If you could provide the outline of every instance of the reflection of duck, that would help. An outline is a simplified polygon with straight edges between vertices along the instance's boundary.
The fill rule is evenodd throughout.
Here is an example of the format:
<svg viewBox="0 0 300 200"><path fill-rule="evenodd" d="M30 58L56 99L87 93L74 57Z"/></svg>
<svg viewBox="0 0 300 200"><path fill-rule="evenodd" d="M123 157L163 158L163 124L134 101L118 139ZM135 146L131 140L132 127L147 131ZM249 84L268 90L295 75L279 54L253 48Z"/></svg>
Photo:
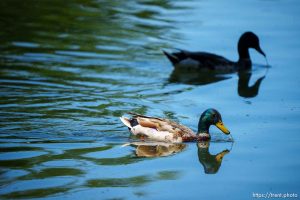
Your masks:
<svg viewBox="0 0 300 200"><path fill-rule="evenodd" d="M197 143L198 151L198 156L199 162L203 165L204 169L204 172L207 174L213 174L217 173L221 165L223 157L230 152L230 151L226 149L219 153L215 155L210 154L209 150L210 142L208 141L204 141Z"/></svg>
<svg viewBox="0 0 300 200"><path fill-rule="evenodd" d="M205 71L207 72L200 71L196 72L183 70L175 68L170 76L169 81L171 83L182 83L192 85L204 85L213 83L229 79L233 76L225 73L218 73L214 71ZM265 75L257 79L253 85L249 86L250 79L252 75L252 72L248 70L239 70L237 74L238 74L238 95L242 97L249 98L251 98L257 96L262 81L265 77Z"/></svg>
<svg viewBox="0 0 300 200"><path fill-rule="evenodd" d="M186 146L186 144L180 143L166 143L160 142L154 143L136 142L134 143L130 143L130 147L131 146L135 147L135 153L137 157L160 157L169 156L175 154L184 150Z"/></svg>
<svg viewBox="0 0 300 200"><path fill-rule="evenodd" d="M176 154L177 153L182 152L187 146L186 144L180 143L175 143L154 142L150 143L146 142L133 142L135 143L126 144L125 146L129 145L135 148L135 155L138 157L164 157ZM207 174L213 174L217 173L222 163L223 157L230 152L228 149L226 149L222 151L215 155L213 155L209 152L210 142L211 141L201 141L197 143L198 153L198 157L199 161L202 165L204 168L204 172Z"/></svg>
<svg viewBox="0 0 300 200"><path fill-rule="evenodd" d="M252 74L250 71L239 71L238 74L239 79L238 82L238 92L239 96L249 98L257 96L258 92L259 92L259 88L262 81L265 77L265 75L257 79L255 83L251 86L249 86L249 82Z"/></svg>
<svg viewBox="0 0 300 200"><path fill-rule="evenodd" d="M238 42L238 48L239 60L236 62L231 61L221 56L215 54L204 52L191 52L183 50L179 50L179 52L173 53L168 53L164 51L164 53L170 61L171 61L175 68L189 68L210 70L225 71L235 71L239 69L249 69L251 66L251 61L249 53L249 48L253 48L257 50L261 55L266 56L262 50L259 43L259 38L252 32L246 32L242 34Z"/></svg>
<svg viewBox="0 0 300 200"><path fill-rule="evenodd" d="M175 68L169 78L169 82L172 83L181 83L193 85L204 85L213 83L225 80L230 78L231 77L225 74L219 73L218 73L214 71L199 71L183 70L179 68Z"/></svg>
<svg viewBox="0 0 300 200"><path fill-rule="evenodd" d="M199 120L198 127L198 131L197 135L190 129L182 125L167 119L165 119L154 117L150 117L138 114L130 113L133 117L129 119L125 117L120 117L121 121L127 126L132 134L138 136L143 139L147 138L151 140L158 141L166 142L177 143L188 141L201 140L210 140L209 127L213 125L217 126L223 133L227 134L231 133L227 129L223 124L222 119L220 114L217 110L213 109L208 109L204 112L203 112Z"/></svg>

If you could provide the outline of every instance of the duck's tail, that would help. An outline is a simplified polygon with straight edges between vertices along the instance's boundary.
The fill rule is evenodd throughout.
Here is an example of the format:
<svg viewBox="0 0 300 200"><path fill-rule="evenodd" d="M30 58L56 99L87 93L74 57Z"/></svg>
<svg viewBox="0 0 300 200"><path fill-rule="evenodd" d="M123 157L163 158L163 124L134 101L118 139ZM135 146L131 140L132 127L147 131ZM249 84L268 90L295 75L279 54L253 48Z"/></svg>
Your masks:
<svg viewBox="0 0 300 200"><path fill-rule="evenodd" d="M120 119L124 125L125 125L129 128L130 128L131 130L132 126L129 119L125 117L120 117Z"/></svg>
<svg viewBox="0 0 300 200"><path fill-rule="evenodd" d="M168 58L173 65L177 64L179 61L177 57L172 54L169 53L163 50L164 55Z"/></svg>
<svg viewBox="0 0 300 200"><path fill-rule="evenodd" d="M124 125L128 127L130 131L131 129L132 128L136 126L140 124L139 123L138 120L134 117L130 119L127 118L122 116L121 118L120 116L120 119Z"/></svg>

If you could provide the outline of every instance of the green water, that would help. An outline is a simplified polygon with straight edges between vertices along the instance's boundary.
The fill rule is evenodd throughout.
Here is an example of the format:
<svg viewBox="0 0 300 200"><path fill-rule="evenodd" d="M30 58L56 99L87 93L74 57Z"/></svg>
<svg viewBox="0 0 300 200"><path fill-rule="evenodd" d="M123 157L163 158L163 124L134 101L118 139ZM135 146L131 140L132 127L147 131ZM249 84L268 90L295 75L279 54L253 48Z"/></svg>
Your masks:
<svg viewBox="0 0 300 200"><path fill-rule="evenodd" d="M187 1L149 0L108 1L76 0L65 1L1 0L0 8L0 199L177 199L253 199L253 193L294 193L300 195L299 151L300 147L300 92L299 65L300 40L300 4L297 0L283 1L246 0L242 2L235 0L227 1L191 0ZM216 108L221 112L224 122L231 132L235 142L231 142L215 128L211 128L213 139L209 144L157 145L136 143L132 145L123 145L135 141L118 118L129 111L169 118L196 130L199 117L204 110L211 107ZM181 74L176 72L162 53L162 49L169 50L176 48L206 51L219 54L237 61L237 40L242 33L249 30L255 32L260 38L261 47L267 55L270 67L266 66L266 61L255 50L250 52L254 64L252 72L221 75Z"/></svg>

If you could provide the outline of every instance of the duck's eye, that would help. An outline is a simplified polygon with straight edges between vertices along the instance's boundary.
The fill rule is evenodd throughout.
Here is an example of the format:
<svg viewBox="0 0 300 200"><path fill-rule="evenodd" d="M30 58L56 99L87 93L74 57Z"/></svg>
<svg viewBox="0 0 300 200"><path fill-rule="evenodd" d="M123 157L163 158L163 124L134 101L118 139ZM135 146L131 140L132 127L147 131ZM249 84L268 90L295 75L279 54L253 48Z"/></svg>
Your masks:
<svg viewBox="0 0 300 200"><path fill-rule="evenodd" d="M216 123L218 120L217 114L213 114L212 117L213 121Z"/></svg>

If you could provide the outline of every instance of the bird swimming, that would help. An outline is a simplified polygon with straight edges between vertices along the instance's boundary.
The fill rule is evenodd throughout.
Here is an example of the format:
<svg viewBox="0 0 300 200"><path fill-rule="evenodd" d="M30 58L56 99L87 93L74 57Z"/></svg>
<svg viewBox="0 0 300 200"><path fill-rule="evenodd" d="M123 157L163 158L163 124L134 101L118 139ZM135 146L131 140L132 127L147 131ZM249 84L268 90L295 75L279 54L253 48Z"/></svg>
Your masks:
<svg viewBox="0 0 300 200"><path fill-rule="evenodd" d="M190 128L167 119L160 118L156 117L151 117L134 113L128 113L132 115L132 118L120 117L120 120L127 126L129 130L132 134L141 138L142 139L147 139L155 141L165 142L172 143L179 143L193 141L201 141L210 140L211 137L209 131L209 126L214 125L218 128L225 134L230 134L230 132L225 126L222 121L221 115L216 109L210 108L203 112L199 119L198 126L198 130L197 134L193 132Z"/></svg>
<svg viewBox="0 0 300 200"><path fill-rule="evenodd" d="M237 62L232 61L222 56L217 55L212 53L204 52L192 52L184 50L180 50L174 53L169 53L163 50L163 52L173 65L175 68L192 69L212 70L225 71L235 71L243 69L250 69L252 65L249 52L249 49L252 48L254 49L266 58L266 55L261 48L258 36L254 33L249 31L242 34L239 39L237 48L238 52L239 58Z"/></svg>

